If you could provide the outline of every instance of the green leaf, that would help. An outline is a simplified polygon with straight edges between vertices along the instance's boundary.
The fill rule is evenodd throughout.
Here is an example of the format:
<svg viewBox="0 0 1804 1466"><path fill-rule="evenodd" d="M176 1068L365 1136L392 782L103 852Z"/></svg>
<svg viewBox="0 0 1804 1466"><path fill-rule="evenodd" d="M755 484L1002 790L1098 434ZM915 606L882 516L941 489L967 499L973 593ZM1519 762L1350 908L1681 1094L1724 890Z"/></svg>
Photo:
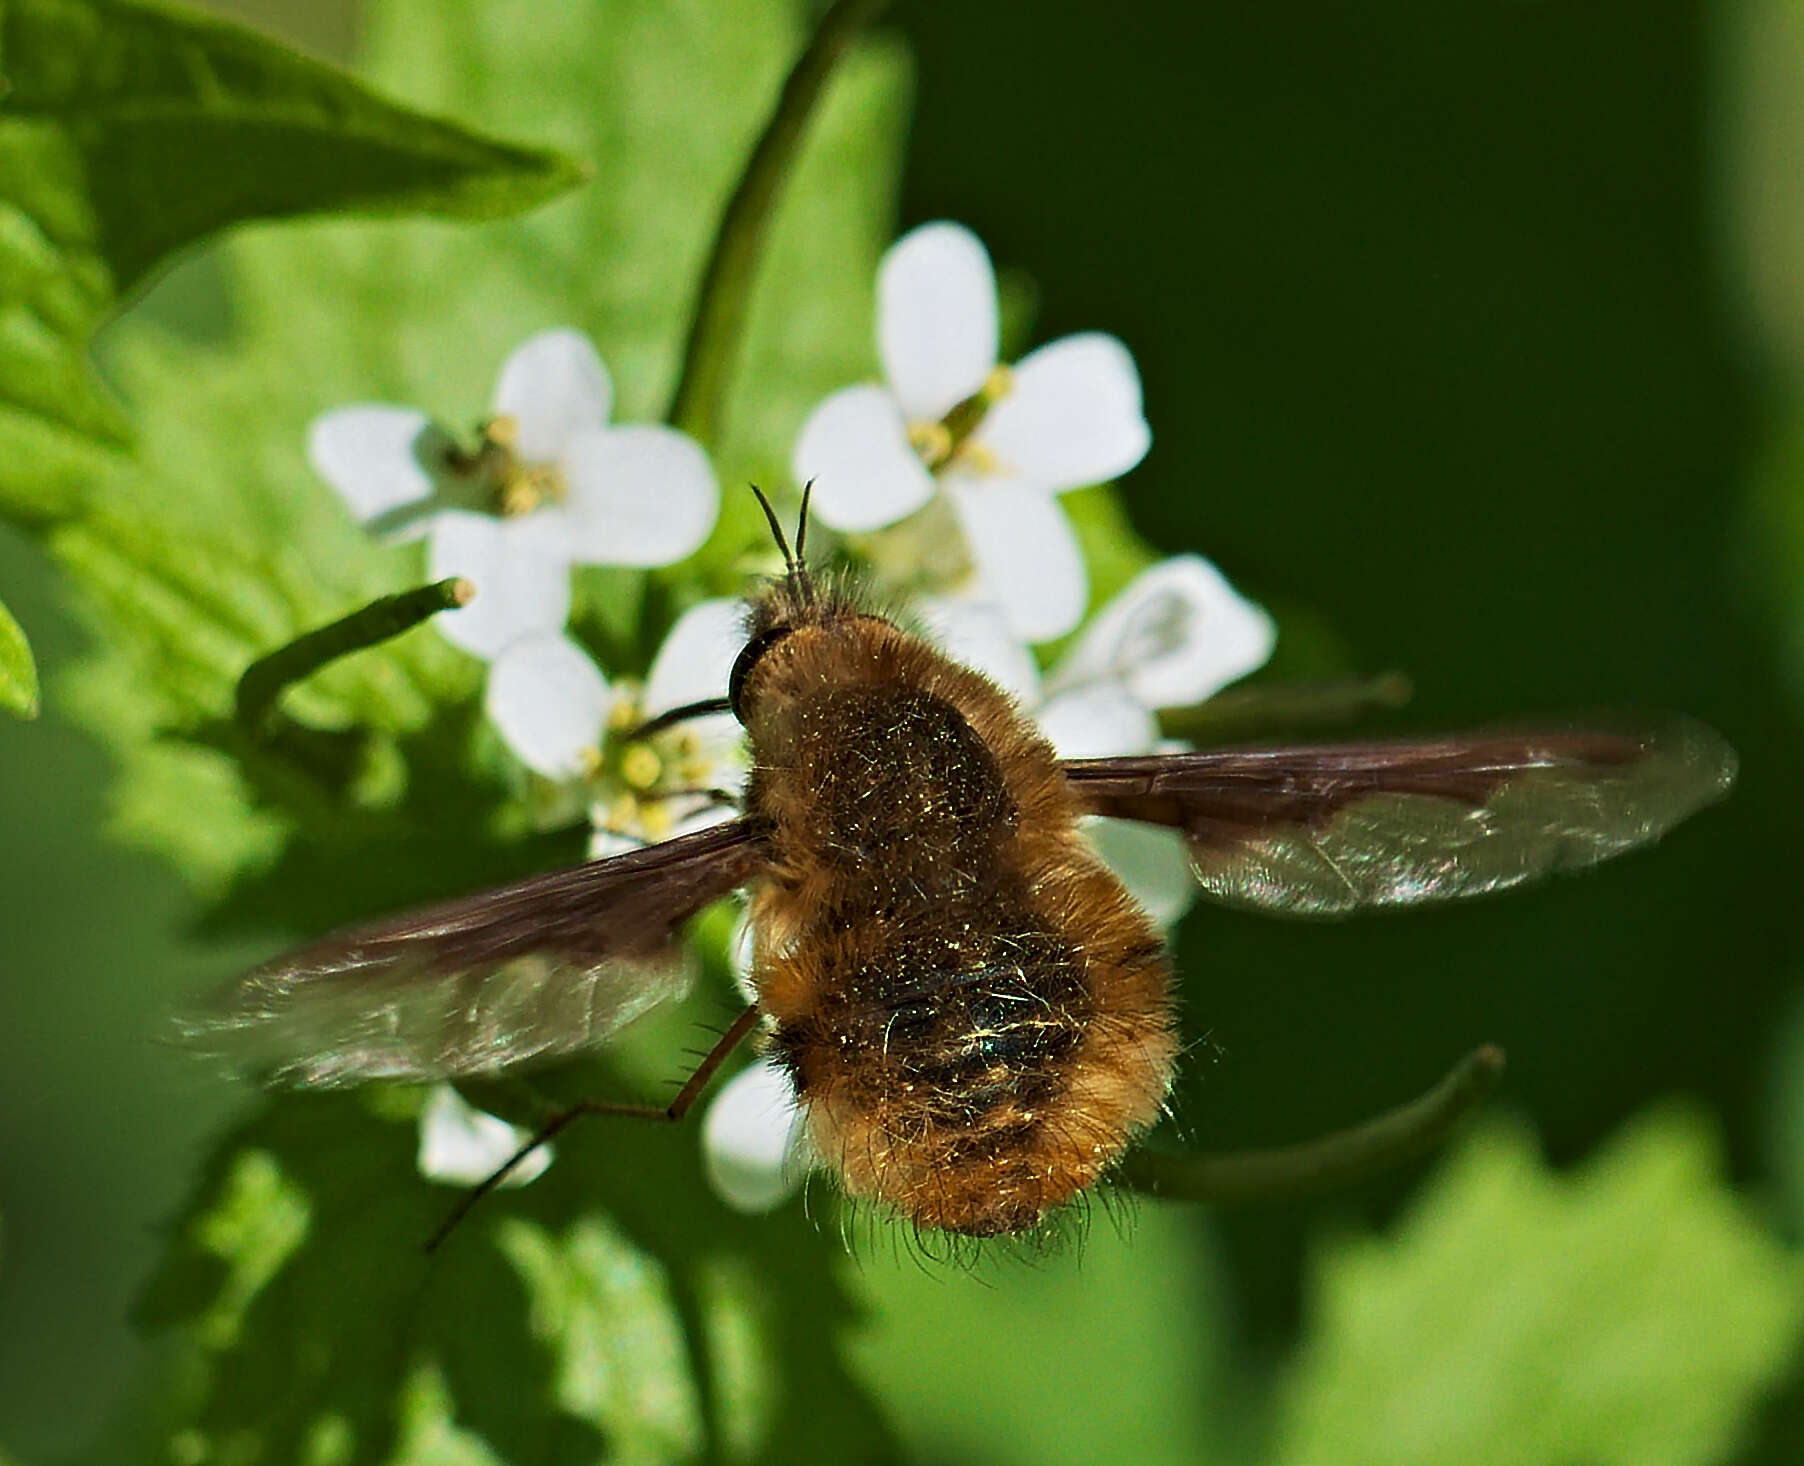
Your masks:
<svg viewBox="0 0 1804 1466"><path fill-rule="evenodd" d="M86 358L88 339L117 301L137 286L156 262L193 241L241 221L332 210L432 212L454 217L487 218L533 206L580 180L581 168L555 153L503 144L386 102L338 71L222 21L125 0L10 0L0 11L0 60L10 89L0 107L0 512L37 524L72 513L92 480L116 476L131 433L117 406L93 380Z"/></svg>
<svg viewBox="0 0 1804 1466"><path fill-rule="evenodd" d="M210 891L240 874L267 872L298 829L324 840L331 802L297 801L267 781L257 788L223 751L170 741L168 732L225 716L244 665L302 632L425 578L418 548L372 544L304 461L306 424L325 408L354 399L415 403L452 426L484 416L504 356L535 329L573 323L593 336L615 381L615 421L660 417L673 383L694 288L719 208L800 44L804 5L689 0L650 11L622 0L578 8L489 0L393 0L370 14L374 73L424 107L459 106L499 131L545 138L595 159L608 181L528 217L474 230L417 222L303 225L234 239L224 254L237 333L223 344L189 342L138 318L108 334L108 364L140 423L142 471L99 488L86 521L58 533L53 548L94 606L102 653L71 678L67 696L127 770L116 795L117 830L172 856ZM887 239L905 101L905 65L891 43L857 49L830 85L783 199L755 294L719 471L729 512L700 559L666 576L665 607L744 588L743 550L765 538L750 497L733 486L782 472L801 420L821 395L873 370L872 295L876 261ZM387 752L475 698L481 670L427 629L324 670L288 696L294 715L323 728L367 730ZM638 618L640 576L594 572L579 576L579 627L619 653L610 673L644 671L662 626ZM422 834L452 848L461 834L416 800ZM388 795L391 811L417 781L403 764ZM441 754L481 758L480 739Z"/></svg>
<svg viewBox="0 0 1804 1466"><path fill-rule="evenodd" d="M1761 1397L1784 1374L1804 1320L1804 1269L1723 1185L1717 1142L1698 1116L1669 1109L1644 1118L1572 1176L1550 1173L1522 1132L1498 1127L1478 1133L1446 1167L1391 1237L1354 1239L1325 1248L1316 1261L1313 1329L1284 1392L1276 1460L1283 1466L1442 1463L1460 1466L1702 1466L1727 1459Z"/></svg>
<svg viewBox="0 0 1804 1466"><path fill-rule="evenodd" d="M178 1347L155 1443L140 1441L138 1459L255 1459L262 1462L590 1461L594 1462L888 1460L889 1440L837 1358L836 1341L853 1315L836 1275L845 1262L837 1241L807 1221L798 1204L770 1219L750 1220L726 1211L704 1184L694 1133L619 1122L568 1131L546 1176L484 1202L431 1258L420 1245L459 1197L456 1189L426 1184L415 1172L416 1129L388 1095L382 1116L353 1096L287 1097L276 1102L219 1148L136 1312L139 1328Z"/></svg>
<svg viewBox="0 0 1804 1466"><path fill-rule="evenodd" d="M38 711L38 679L30 647L23 631L4 605L0 601L0 707L22 718L34 718Z"/></svg>

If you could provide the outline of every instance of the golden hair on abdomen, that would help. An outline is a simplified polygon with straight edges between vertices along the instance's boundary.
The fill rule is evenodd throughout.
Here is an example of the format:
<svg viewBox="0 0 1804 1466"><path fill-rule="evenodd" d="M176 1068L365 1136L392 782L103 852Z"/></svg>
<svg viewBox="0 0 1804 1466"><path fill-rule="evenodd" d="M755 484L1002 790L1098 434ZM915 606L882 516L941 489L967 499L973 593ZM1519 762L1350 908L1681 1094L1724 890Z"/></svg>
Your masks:
<svg viewBox="0 0 1804 1466"><path fill-rule="evenodd" d="M753 895L754 985L773 1027L772 1054L792 1075L814 1147L851 1195L886 1203L921 1226L976 1236L1023 1232L1099 1179L1163 1107L1177 1050L1168 965L1159 932L1087 846L1052 749L997 687L881 617L805 585L779 587L753 607L754 652L739 704L755 755L747 809L768 826L773 860Z"/></svg>

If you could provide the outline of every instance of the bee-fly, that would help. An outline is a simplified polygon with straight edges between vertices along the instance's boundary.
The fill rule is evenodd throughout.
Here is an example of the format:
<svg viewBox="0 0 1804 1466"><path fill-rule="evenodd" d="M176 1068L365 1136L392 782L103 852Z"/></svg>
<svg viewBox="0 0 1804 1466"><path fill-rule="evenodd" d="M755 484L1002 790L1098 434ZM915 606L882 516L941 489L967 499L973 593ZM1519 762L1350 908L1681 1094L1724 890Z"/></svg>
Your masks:
<svg viewBox="0 0 1804 1466"><path fill-rule="evenodd" d="M201 1026L275 1081L307 1086L481 1075L594 1045L685 988L682 927L707 902L749 886L755 998L667 1108L588 1102L553 1118L542 1140L582 1113L681 1118L733 1047L757 1028L793 1082L814 1149L851 1195L878 1201L923 1227L976 1236L1023 1232L1103 1177L1164 1107L1179 1046L1169 963L1159 932L1084 840L1080 817L1105 814L1182 830L1204 892L1229 904L1314 917L1481 894L1646 844L1731 786L1735 758L1716 734L1681 719L1638 729L1563 729L1354 744L1222 750L1063 762L1003 690L869 607L856 589L815 579L801 560L807 501L794 555L771 517L788 572L756 594L726 696L658 719L730 709L745 727L753 762L741 816L698 833L342 932L253 970L228 987Z"/></svg>

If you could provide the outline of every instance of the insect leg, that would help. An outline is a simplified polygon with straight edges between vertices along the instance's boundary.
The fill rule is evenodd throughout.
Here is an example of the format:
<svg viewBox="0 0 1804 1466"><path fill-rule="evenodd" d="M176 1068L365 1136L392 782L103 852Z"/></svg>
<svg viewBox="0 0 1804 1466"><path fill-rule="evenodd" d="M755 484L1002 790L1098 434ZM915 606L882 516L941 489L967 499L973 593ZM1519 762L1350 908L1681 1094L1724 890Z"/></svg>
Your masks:
<svg viewBox="0 0 1804 1466"><path fill-rule="evenodd" d="M666 800L698 798L707 801L696 810L718 806L727 807L737 810L743 810L743 797L734 791L717 787L688 787L656 791L645 797Z"/></svg>
<svg viewBox="0 0 1804 1466"><path fill-rule="evenodd" d="M696 701L669 709L647 720L629 731L625 736L631 740L639 740L686 721L699 717L727 713L733 710L729 699L723 696Z"/></svg>
<svg viewBox="0 0 1804 1466"><path fill-rule="evenodd" d="M729 1055L755 1029L761 1010L752 1003L737 1017L697 1066L668 1105L660 1106L603 1101L582 1100L552 1116L537 1132L498 1168L468 1192L425 1244L425 1252L434 1252L478 1202L503 1182L526 1157L584 1116L610 1116L668 1122L681 1121Z"/></svg>

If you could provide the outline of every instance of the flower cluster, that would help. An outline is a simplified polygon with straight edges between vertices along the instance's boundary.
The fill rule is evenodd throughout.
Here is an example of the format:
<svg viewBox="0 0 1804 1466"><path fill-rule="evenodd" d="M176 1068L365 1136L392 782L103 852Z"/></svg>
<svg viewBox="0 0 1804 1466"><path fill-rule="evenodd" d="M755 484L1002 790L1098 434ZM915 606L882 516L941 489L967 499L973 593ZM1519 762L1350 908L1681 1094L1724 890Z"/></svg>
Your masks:
<svg viewBox="0 0 1804 1466"><path fill-rule="evenodd" d="M815 512L830 527L853 534L893 527L925 578L999 608L1023 640L1037 642L1061 637L1078 625L1087 600L1087 575L1076 539L1054 496L1066 490L1111 480L1138 464L1151 446L1137 371L1128 350L1114 337L1091 332L1063 338L1031 353L1012 367L999 364L999 314L995 276L982 242L960 225L937 222L912 231L887 252L879 272L877 338L886 382L849 387L828 397L805 422L792 462L798 481L816 481ZM933 511L949 508L959 533L946 537ZM963 551L951 560L929 551L949 540Z"/></svg>
<svg viewBox="0 0 1804 1466"><path fill-rule="evenodd" d="M1271 620L1198 555L1156 563L1081 626L1090 591L1083 556L1056 496L1119 476L1139 463L1151 444L1133 357L1113 336L1071 335L1002 365L996 280L985 247L963 226L938 222L911 231L885 254L878 280L877 344L885 381L848 387L826 398L802 426L792 457L797 480L814 482L814 513L886 588L908 596L920 625L953 657L990 675L1069 759L1163 750L1157 713L1200 703L1267 660L1276 635ZM530 338L503 364L491 416L468 443L415 409L361 403L324 414L310 429L311 461L371 532L386 540L427 539L430 574L471 579L475 602L435 621L450 641L489 663L485 702L490 721L526 770L588 804L597 857L701 828L734 813L748 767L732 715L709 714L642 736L638 730L661 713L720 696L743 638L741 607L718 599L690 606L669 629L642 682L604 670L569 632L571 567L581 564L652 567L687 559L712 533L720 502L715 473L699 444L663 425L608 426L612 386L599 355L579 332L552 329ZM781 1204L806 1170L804 1143L789 1080L767 1062L753 1062L721 1088L702 1125L709 1174L728 1203L754 1212ZM1184 913L1194 889L1179 836L1147 826L1097 819L1089 835L1148 913L1167 925ZM522 1141L520 1131L467 1107L446 1087L432 1095L423 1117L420 1168L430 1178L466 1185L502 1163ZM1046 671L1031 647L1077 630L1068 651ZM550 1159L537 1154L510 1179L529 1181Z"/></svg>
<svg viewBox="0 0 1804 1466"><path fill-rule="evenodd" d="M718 514L719 490L712 467L700 446L683 434L659 425L607 426L612 403L612 381L591 343L579 332L554 328L527 339L502 365L491 414L469 446L417 409L361 403L329 411L311 425L308 448L312 463L370 532L388 540L426 537L431 578L466 577L479 591L473 603L434 622L449 641L489 662L522 637L561 632L570 614L570 567L580 564L645 568L673 564L693 554L710 534Z"/></svg>

